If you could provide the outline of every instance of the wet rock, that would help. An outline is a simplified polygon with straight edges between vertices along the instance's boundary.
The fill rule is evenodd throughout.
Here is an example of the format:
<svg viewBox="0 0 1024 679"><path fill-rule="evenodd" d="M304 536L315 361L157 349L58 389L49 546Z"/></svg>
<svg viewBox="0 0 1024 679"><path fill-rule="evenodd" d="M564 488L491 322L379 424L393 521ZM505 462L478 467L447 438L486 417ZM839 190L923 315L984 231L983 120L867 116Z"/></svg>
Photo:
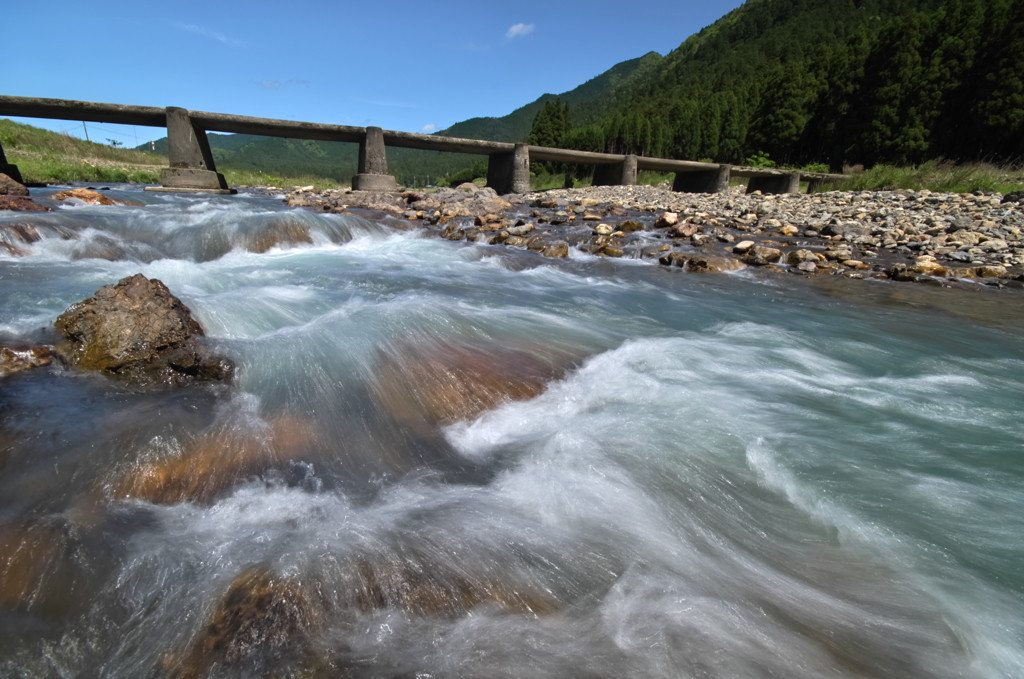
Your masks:
<svg viewBox="0 0 1024 679"><path fill-rule="evenodd" d="M549 382L562 376L562 366L531 351L500 346L446 343L425 340L420 342L403 341L381 350L378 355L376 377L372 394L379 407L408 429L421 433L430 432L438 426L474 418L483 412L506 402L530 399L542 393Z"/></svg>
<svg viewBox="0 0 1024 679"><path fill-rule="evenodd" d="M569 253L569 248L568 243L561 241L557 241L546 246L541 252L545 257L560 258L568 257Z"/></svg>
<svg viewBox="0 0 1024 679"><path fill-rule="evenodd" d="M68 362L79 369L100 372L109 376L121 378L138 385L163 384L183 384L196 380L222 380L231 378L233 367L228 359L210 356L197 339L205 334L186 307L158 279L149 280L140 273L111 285L104 286L92 297L69 307L55 322L55 327L69 341L67 346L59 348Z"/></svg>
<svg viewBox="0 0 1024 679"><path fill-rule="evenodd" d="M0 195L0 211L25 211L32 212L51 211L51 208L39 205L30 198L17 196Z"/></svg>
<svg viewBox="0 0 1024 679"><path fill-rule="evenodd" d="M77 188L58 192L52 197L56 200L79 199L87 204L94 205L112 206L121 205L132 205L136 206L139 204L126 201L118 202L97 191Z"/></svg>
<svg viewBox="0 0 1024 679"><path fill-rule="evenodd" d="M866 224L849 221L850 222L833 223L829 224L822 228L820 234L828 236L841 236L847 239L852 239L859 236L866 236L871 234L871 227Z"/></svg>
<svg viewBox="0 0 1024 679"><path fill-rule="evenodd" d="M148 459L137 462L107 484L113 498L141 500L156 504L175 504L183 502L208 503L242 481L273 468L279 468L307 454L316 440L316 428L310 420L287 415L279 415L262 426L249 422L243 425L215 427L203 432L190 442L184 442L184 452L159 459Z"/></svg>
<svg viewBox="0 0 1024 679"><path fill-rule="evenodd" d="M247 570L235 579L225 595L218 603L210 621L187 652L167 654L160 659L161 668L173 679L197 679L211 675L216 667L221 674L227 669L245 676L326 676L326 663L314 652L311 635L322 626L323 606L313 602L313 598L297 580L272 573L266 566L257 566Z"/></svg>
<svg viewBox="0 0 1024 679"><path fill-rule="evenodd" d="M593 233L597 235L608 236L614 232L614 228L610 225L601 223L603 224L599 224L594 228Z"/></svg>
<svg viewBox="0 0 1024 679"><path fill-rule="evenodd" d="M701 254L688 256L683 266L688 271L696 273L712 273L734 271L746 268L746 264L736 258L722 257Z"/></svg>
<svg viewBox="0 0 1024 679"><path fill-rule="evenodd" d="M673 237L682 238L690 238L696 234L702 229L699 225L687 223L680 223L668 229L668 234Z"/></svg>
<svg viewBox="0 0 1024 679"><path fill-rule="evenodd" d="M53 358L52 347L37 345L0 345L0 376L33 368L51 365Z"/></svg>
<svg viewBox="0 0 1024 679"><path fill-rule="evenodd" d="M0 173L0 195L19 196L28 196L29 192L27 188L4 173Z"/></svg>
<svg viewBox="0 0 1024 679"><path fill-rule="evenodd" d="M827 260L842 262L853 258L853 252L848 248L837 248L826 250L824 254Z"/></svg>
<svg viewBox="0 0 1024 679"><path fill-rule="evenodd" d="M485 226L491 224L498 223L502 221L501 217L496 214L485 214L476 216L474 222L475 226Z"/></svg>
<svg viewBox="0 0 1024 679"><path fill-rule="evenodd" d="M910 272L938 277L946 277L948 272L945 267L933 260L922 260L915 262L909 269Z"/></svg>
<svg viewBox="0 0 1024 679"><path fill-rule="evenodd" d="M505 244L511 246L522 247L527 245L528 241L525 237L509 235L504 241Z"/></svg>
<svg viewBox="0 0 1024 679"><path fill-rule="evenodd" d="M780 234L784 236L791 237L795 236L799 234L799 228L791 225L785 225L779 229Z"/></svg>
<svg viewBox="0 0 1024 679"><path fill-rule="evenodd" d="M275 247L283 245L293 246L299 244L312 244L313 241L308 228L305 224L289 221L274 221L263 225L252 232L242 235L244 246L247 251L262 254Z"/></svg>
<svg viewBox="0 0 1024 679"><path fill-rule="evenodd" d="M806 273L814 273L818 268L816 263L812 261L803 261L798 263L795 267L798 271Z"/></svg>
<svg viewBox="0 0 1024 679"><path fill-rule="evenodd" d="M539 588L530 587L481 575L474 577L437 564L361 560L356 564L354 589L356 594L355 604L364 614L386 609L396 609L419 616L438 617L460 617L481 603L490 603L507 612L530 615L548 615L558 611L561 603L551 594Z"/></svg>
<svg viewBox="0 0 1024 679"><path fill-rule="evenodd" d="M781 250L769 247L755 245L747 251L743 258L744 263L756 266L764 266L781 261L782 255Z"/></svg>
<svg viewBox="0 0 1024 679"><path fill-rule="evenodd" d="M621 248L609 245L604 245L600 250L600 254L606 256L616 258L621 258L624 254L624 250Z"/></svg>
<svg viewBox="0 0 1024 679"><path fill-rule="evenodd" d="M654 226L656 228L664 228L676 225L679 221L679 217L678 213L672 212L663 212L656 220Z"/></svg>
<svg viewBox="0 0 1024 679"><path fill-rule="evenodd" d="M805 262L817 263L819 259L818 255L812 251L805 249L800 249L795 251L789 252L786 258L786 262L792 266L796 266Z"/></svg>
<svg viewBox="0 0 1024 679"><path fill-rule="evenodd" d="M906 264L900 263L895 263L886 272L890 279L898 281L912 281L916 280L917 276L914 272L910 271Z"/></svg>
<svg viewBox="0 0 1024 679"><path fill-rule="evenodd" d="M517 236L521 237L533 232L536 228L534 224L529 223L511 227L505 230L512 236Z"/></svg>
<svg viewBox="0 0 1024 679"><path fill-rule="evenodd" d="M626 220L618 224L618 229L624 232L628 233L645 230L647 228L642 223L631 220Z"/></svg>
<svg viewBox="0 0 1024 679"><path fill-rule="evenodd" d="M65 526L60 522L49 520L29 520L0 525L0 609L30 611L53 617L63 617L75 607L86 593L89 583L74 560L77 546Z"/></svg>
<svg viewBox="0 0 1024 679"><path fill-rule="evenodd" d="M747 253L750 249L754 247L756 243L750 240L745 240L740 242L733 246L732 250L735 254L742 255Z"/></svg>
<svg viewBox="0 0 1024 679"><path fill-rule="evenodd" d="M996 265L989 265L976 268L975 271L978 278L992 278L1003 279L1010 278L1009 272L1004 266Z"/></svg>

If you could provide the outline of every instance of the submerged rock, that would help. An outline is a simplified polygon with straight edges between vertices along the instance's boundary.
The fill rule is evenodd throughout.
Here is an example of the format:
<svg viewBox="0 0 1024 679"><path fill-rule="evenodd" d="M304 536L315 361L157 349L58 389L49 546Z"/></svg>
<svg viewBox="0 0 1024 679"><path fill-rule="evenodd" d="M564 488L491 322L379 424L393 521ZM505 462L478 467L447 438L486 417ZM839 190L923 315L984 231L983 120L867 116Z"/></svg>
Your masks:
<svg viewBox="0 0 1024 679"><path fill-rule="evenodd" d="M264 253L275 247L282 246L294 247L299 244L312 244L313 240L310 234L309 227L302 223L289 221L278 221L264 225L253 232L243 235L244 246L247 251L260 254Z"/></svg>
<svg viewBox="0 0 1024 679"><path fill-rule="evenodd" d="M204 332L187 307L158 280L137 274L112 285L104 286L92 297L69 307L55 322L55 327L68 341L68 347L58 347L71 365L83 370L95 371L140 385L159 384L183 384L197 380L225 380L231 377L233 366L227 358L210 356L197 340Z"/></svg>
<svg viewBox="0 0 1024 679"><path fill-rule="evenodd" d="M262 428L241 427L212 429L198 436L181 454L138 463L111 484L113 498L142 500L156 504L174 504L182 502L208 503L215 499L219 494L251 476L282 465L301 456L315 439L315 426L307 420L289 416L280 416Z"/></svg>
<svg viewBox="0 0 1024 679"><path fill-rule="evenodd" d="M210 675L215 668L222 670L229 668L246 676L296 676L295 671L301 668L298 676L327 676L325 667L312 648L311 632L317 625L319 606L311 605L308 593L295 579L274 574L264 566L257 566L249 569L236 578L223 598L219 601L210 621L188 651L163 655L160 664L169 677L176 679L196 679Z"/></svg>
<svg viewBox="0 0 1024 679"><path fill-rule="evenodd" d="M62 617L74 608L88 589L88 584L75 556L77 546L66 526L58 521L40 520L28 520L0 525L0 609L8 609L35 612L51 617Z"/></svg>
<svg viewBox="0 0 1024 679"><path fill-rule="evenodd" d="M764 266L781 261L782 255L781 250L769 247L755 245L747 251L743 258L746 263L756 266Z"/></svg>
<svg viewBox="0 0 1024 679"><path fill-rule="evenodd" d="M22 371L28 369L45 366L52 363L53 356L52 347L40 345L2 345L0 349L0 376Z"/></svg>
<svg viewBox="0 0 1024 679"><path fill-rule="evenodd" d="M0 211L4 210L13 211L27 211L32 212L51 211L51 208L39 205L30 198L17 196L4 195L0 195Z"/></svg>
<svg viewBox="0 0 1024 679"><path fill-rule="evenodd" d="M91 205L115 206L122 205L139 206L139 203L128 201L116 201L97 191L88 189L82 189L78 188L61 191L54 195L55 200L77 199Z"/></svg>
<svg viewBox="0 0 1024 679"><path fill-rule="evenodd" d="M415 343L406 341L395 344L379 353L376 379L372 393L379 407L411 431L430 432L437 426L474 418L483 412L506 402L531 399L544 391L548 382L561 377L563 372L560 367L530 351L498 347L476 347L429 342Z"/></svg>

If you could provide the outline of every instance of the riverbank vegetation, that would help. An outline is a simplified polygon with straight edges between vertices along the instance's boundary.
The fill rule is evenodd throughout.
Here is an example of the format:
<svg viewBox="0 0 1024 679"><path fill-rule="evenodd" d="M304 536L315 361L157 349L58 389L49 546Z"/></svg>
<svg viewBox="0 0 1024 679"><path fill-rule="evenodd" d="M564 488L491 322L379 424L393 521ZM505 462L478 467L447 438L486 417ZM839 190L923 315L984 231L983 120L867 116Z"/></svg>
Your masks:
<svg viewBox="0 0 1024 679"><path fill-rule="evenodd" d="M159 184L161 170L167 166L167 156L133 149L117 148L22 124L6 119L0 119L0 142L10 163L18 166L24 180L30 183L61 184L78 182ZM343 184L337 180L305 174L290 176L243 169L223 168L222 172L230 186L312 186L316 189L340 188Z"/></svg>
<svg viewBox="0 0 1024 679"><path fill-rule="evenodd" d="M995 192L1006 194L1024 189L1024 170L1008 166L998 166L987 163L975 163L959 164L949 161L929 161L918 166L908 167L899 167L891 165L878 165L868 170L851 172L843 182L822 187L824 191L839 189L851 191L894 190L901 189L918 191L925 189L937 192L960 193L972 193L978 191L989 193Z"/></svg>

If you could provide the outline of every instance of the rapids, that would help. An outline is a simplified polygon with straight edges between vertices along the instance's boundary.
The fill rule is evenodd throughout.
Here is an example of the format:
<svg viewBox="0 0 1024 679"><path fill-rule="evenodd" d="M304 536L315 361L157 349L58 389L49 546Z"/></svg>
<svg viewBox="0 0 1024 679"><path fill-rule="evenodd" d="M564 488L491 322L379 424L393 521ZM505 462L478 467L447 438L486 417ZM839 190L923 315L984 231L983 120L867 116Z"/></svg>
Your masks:
<svg viewBox="0 0 1024 679"><path fill-rule="evenodd" d="M580 254L558 261L516 248L450 242L370 217L289 210L273 197L150 194L117 186L108 195L142 206L98 207L62 202L50 213L1 213L0 225L25 224L37 237L0 250L0 341L51 343L54 318L104 285L137 273L159 279L193 311L214 350L235 360L234 384L134 391L105 378L52 366L0 377L0 677L1021 677L1024 665L1024 302L1015 291L951 291L877 281L819 281L749 272L709 275ZM44 205L54 189L36 189L32 196Z"/></svg>

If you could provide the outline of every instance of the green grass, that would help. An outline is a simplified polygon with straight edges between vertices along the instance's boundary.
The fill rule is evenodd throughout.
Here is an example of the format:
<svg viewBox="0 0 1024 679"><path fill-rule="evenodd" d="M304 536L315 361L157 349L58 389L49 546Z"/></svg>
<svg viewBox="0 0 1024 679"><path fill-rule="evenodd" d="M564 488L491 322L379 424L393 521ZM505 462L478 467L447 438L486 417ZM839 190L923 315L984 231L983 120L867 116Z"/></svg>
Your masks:
<svg viewBox="0 0 1024 679"><path fill-rule="evenodd" d="M978 191L1003 193L1024 190L1024 169L1001 167L985 163L957 164L950 161L930 161L916 167L903 168L886 165L878 165L866 171L849 174L844 182L822 186L821 191L838 190L850 191L879 190L928 190L936 192L967 193Z"/></svg>
<svg viewBox="0 0 1024 679"><path fill-rule="evenodd" d="M161 170L169 166L166 156L99 144L0 118L0 141L9 162L18 166L24 180L30 183L63 184L73 182L119 183L140 183L159 184ZM343 183L322 177L273 175L252 171L219 168L230 186L275 186L283 188L312 185L318 190L344 187Z"/></svg>
<svg viewBox="0 0 1024 679"><path fill-rule="evenodd" d="M316 191L330 189L347 188L348 184L339 182L333 179L313 176L290 176L274 175L256 171L238 170L227 168L219 168L229 186L235 187L258 186L273 186L281 188L302 187L312 185Z"/></svg>
<svg viewBox="0 0 1024 679"><path fill-rule="evenodd" d="M63 184L73 182L91 182L106 183L123 182L146 183L158 183L161 166L151 165L94 165L72 157L51 155L41 152L33 152L27 153L16 150L10 150L5 147L6 154L10 163L17 165L25 181L31 183Z"/></svg>
<svg viewBox="0 0 1024 679"><path fill-rule="evenodd" d="M8 154L13 151L29 152L94 159L128 164L151 165L159 165L166 164L166 157L155 154L147 153L131 149L118 148L79 139L66 135L14 122L7 119L0 119L0 143Z"/></svg>

